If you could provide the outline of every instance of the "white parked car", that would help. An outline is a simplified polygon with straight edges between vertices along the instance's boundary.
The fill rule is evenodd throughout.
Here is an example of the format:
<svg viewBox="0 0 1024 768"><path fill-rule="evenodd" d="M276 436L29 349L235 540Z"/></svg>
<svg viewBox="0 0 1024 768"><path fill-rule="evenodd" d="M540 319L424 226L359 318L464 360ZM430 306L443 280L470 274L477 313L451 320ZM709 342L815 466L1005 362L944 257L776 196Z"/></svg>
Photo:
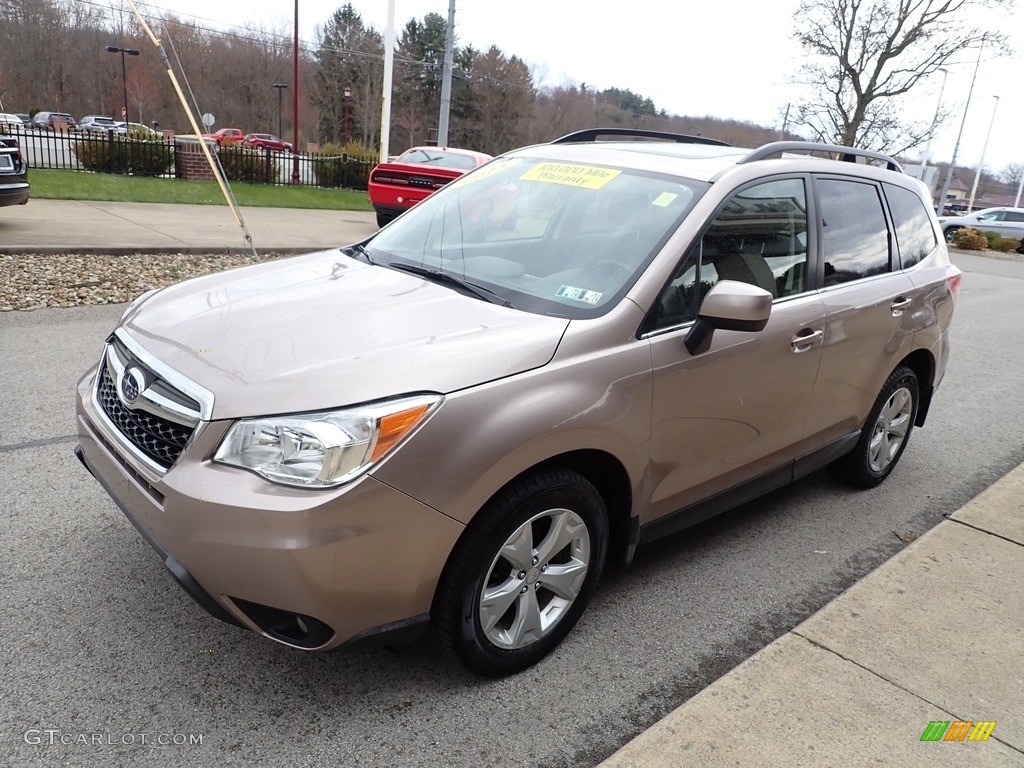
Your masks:
<svg viewBox="0 0 1024 768"><path fill-rule="evenodd" d="M964 228L971 228L984 232L995 232L1005 238L1020 240L1024 237L1024 208L1002 207L995 207L981 210L964 216L942 217L938 219L942 228L946 241L951 242L956 230Z"/></svg>
<svg viewBox="0 0 1024 768"><path fill-rule="evenodd" d="M112 117L94 115L88 115L81 118L78 125L80 130L92 133L101 133L105 134L116 130L116 124Z"/></svg>
<svg viewBox="0 0 1024 768"><path fill-rule="evenodd" d="M25 125L19 116L15 114L0 112L0 127L5 126L9 126L9 128L21 131L25 129Z"/></svg>

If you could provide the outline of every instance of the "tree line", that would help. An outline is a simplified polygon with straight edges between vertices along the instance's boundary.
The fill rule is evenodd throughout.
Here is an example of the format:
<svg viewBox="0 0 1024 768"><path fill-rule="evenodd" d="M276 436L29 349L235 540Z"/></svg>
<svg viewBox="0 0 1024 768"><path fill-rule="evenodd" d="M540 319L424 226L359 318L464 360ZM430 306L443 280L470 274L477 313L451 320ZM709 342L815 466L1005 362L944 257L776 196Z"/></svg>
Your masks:
<svg viewBox="0 0 1024 768"><path fill-rule="evenodd" d="M0 0L0 112L63 111L79 118L87 113L119 117L127 89L129 120L185 133L191 132L157 52L128 9L94 0ZM627 126L707 135L741 145L756 145L777 137L777 131L744 121L669 115L646 97L624 88L595 89L584 83L539 87L525 61L494 46L484 50L462 45L455 52L448 143L494 154L525 144L546 141L569 132L598 125ZM237 126L246 131L277 133L279 120L286 138L291 138L293 45L290 29L259 28L236 32L209 28L196 21L170 15L154 24L179 78L188 80L196 114L213 113L217 127ZM299 143L342 144L347 141L372 149L380 143L384 34L364 22L351 5L343 5L318 28L314 45L299 45ZM396 37L390 152L396 153L436 137L447 19L432 13L408 20ZM128 57L123 81L121 56L107 53L107 45L139 50L141 55Z"/></svg>
<svg viewBox="0 0 1024 768"><path fill-rule="evenodd" d="M910 120L902 102L913 89L921 88L958 51L979 47L995 53L1005 51L1005 36L966 21L982 5L1012 6L1012 0L801 0L793 36L809 56L797 76L814 86L806 100L794 104L792 130L778 130L746 121L668 114L650 99L623 87L596 89L582 82L543 87L523 60L492 45L486 51L460 45L454 52L449 144L494 154L594 126L636 127L708 136L739 146L757 146L771 140L804 138L881 150L898 155L922 146L938 124ZM185 132L190 131L156 51L126 6L115 0L0 0L0 109L10 112L47 110L119 116L127 89L129 120ZM235 126L251 132L277 132L279 121L286 138L292 138L292 95L293 41L291 28L248 28L241 32L204 27L200 22L170 15L155 24L180 79L187 80L195 100L194 112L215 114L217 127ZM377 149L380 141L384 37L346 3L318 26L314 43L299 46L299 142ZM428 142L436 137L447 21L435 12L408 20L396 36L389 153ZM127 61L127 75L123 80L120 57L107 52L108 44L141 51ZM1003 170L1004 181L1020 179L1019 166Z"/></svg>

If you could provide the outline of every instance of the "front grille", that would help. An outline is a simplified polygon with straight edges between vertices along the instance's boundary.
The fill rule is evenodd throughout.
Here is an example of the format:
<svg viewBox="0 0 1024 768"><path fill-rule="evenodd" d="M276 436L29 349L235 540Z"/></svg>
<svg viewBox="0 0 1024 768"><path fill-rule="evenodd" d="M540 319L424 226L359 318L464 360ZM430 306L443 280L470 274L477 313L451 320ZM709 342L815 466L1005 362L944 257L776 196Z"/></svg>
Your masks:
<svg viewBox="0 0 1024 768"><path fill-rule="evenodd" d="M136 449L165 469L170 468L177 459L193 433L194 428L183 426L142 410L133 410L125 407L118 396L115 383L109 372L108 363L104 359L98 380L97 391L97 400L108 418Z"/></svg>

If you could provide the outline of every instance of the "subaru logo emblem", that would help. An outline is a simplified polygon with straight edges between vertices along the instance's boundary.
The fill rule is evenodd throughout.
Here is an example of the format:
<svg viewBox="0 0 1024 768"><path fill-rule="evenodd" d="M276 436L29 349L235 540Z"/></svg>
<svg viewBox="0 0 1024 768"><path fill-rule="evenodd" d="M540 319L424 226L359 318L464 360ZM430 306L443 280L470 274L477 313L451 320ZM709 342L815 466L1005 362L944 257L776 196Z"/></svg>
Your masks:
<svg viewBox="0 0 1024 768"><path fill-rule="evenodd" d="M141 393L145 388L145 378L143 373L137 368L126 370L121 379L121 396L125 403L132 404L136 401Z"/></svg>

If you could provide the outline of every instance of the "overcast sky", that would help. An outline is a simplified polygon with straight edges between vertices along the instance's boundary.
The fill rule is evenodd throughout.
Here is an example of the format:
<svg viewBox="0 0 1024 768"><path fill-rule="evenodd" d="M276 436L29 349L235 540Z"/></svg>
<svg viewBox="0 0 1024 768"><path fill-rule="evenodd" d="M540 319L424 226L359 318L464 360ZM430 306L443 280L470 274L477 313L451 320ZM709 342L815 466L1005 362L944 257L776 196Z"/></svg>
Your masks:
<svg viewBox="0 0 1024 768"><path fill-rule="evenodd" d="M537 84L585 83L598 89L619 87L651 98L657 107L673 114L729 118L779 127L787 104L799 97L799 89L787 80L799 67L800 51L791 38L792 17L799 0L720 0L708 3L671 3L664 0L627 0L616 5L578 0L456 0L456 42L483 50L495 44L507 55L518 55L532 67ZM984 160L987 168L999 171L1011 162L1024 164L1024 14L1002 18L1017 53L1014 57L982 61L960 145L957 164L974 167L979 163L990 124L992 128ZM154 8L216 22L216 26L261 25L291 32L294 4L261 0L217 4L204 0L145 0L144 14L155 14ZM967 51L949 70L941 105L953 115L938 133L930 152L933 160L950 160L963 117L977 54ZM322 25L342 3L331 0L299 0L300 38L313 47L315 26ZM396 28L433 11L447 17L449 0L395 0ZM385 32L388 0L352 0L352 5L367 24ZM912 105L921 120L931 120L936 110L942 77L940 73L920 93Z"/></svg>

